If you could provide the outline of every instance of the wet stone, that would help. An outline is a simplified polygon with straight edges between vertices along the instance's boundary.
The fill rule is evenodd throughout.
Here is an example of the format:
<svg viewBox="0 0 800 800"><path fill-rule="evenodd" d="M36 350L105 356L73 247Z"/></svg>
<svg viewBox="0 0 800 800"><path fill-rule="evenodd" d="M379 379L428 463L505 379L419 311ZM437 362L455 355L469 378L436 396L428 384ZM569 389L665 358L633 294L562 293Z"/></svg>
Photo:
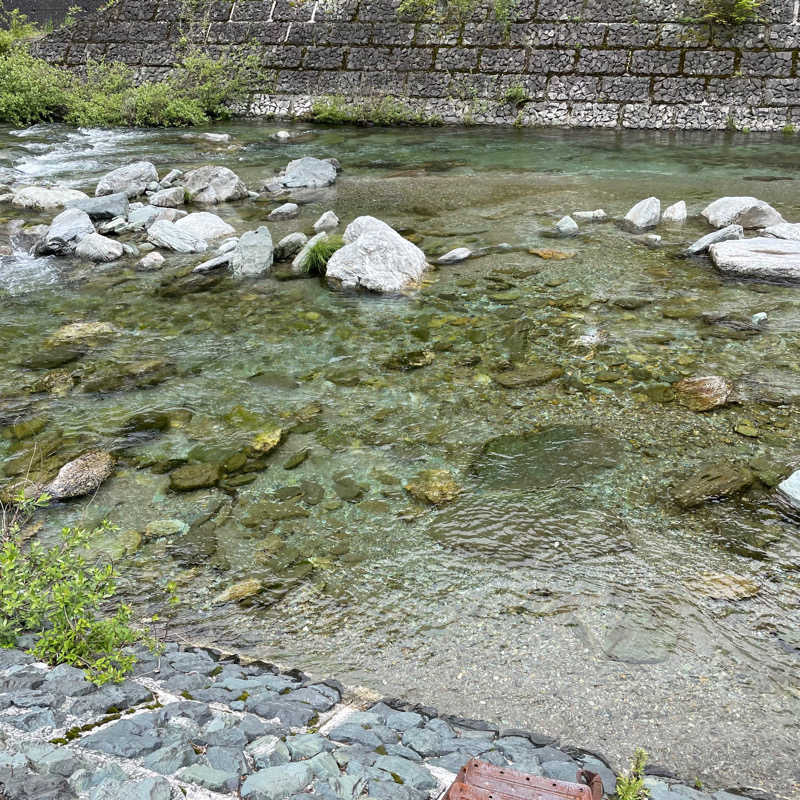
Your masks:
<svg viewBox="0 0 800 800"><path fill-rule="evenodd" d="M744 466L728 462L719 462L712 464L707 464L673 490L673 498L678 505L684 509L694 508L708 501L728 498L741 492L750 486L753 481L753 474Z"/></svg>
<svg viewBox="0 0 800 800"><path fill-rule="evenodd" d="M430 772L423 767L407 760L393 756L380 756L375 763L375 768L393 777L396 775L403 783L413 789L421 790L429 790L436 787L437 782Z"/></svg>
<svg viewBox="0 0 800 800"><path fill-rule="evenodd" d="M248 776L241 787L241 795L244 800L282 800L302 791L310 784L314 777L311 768L305 763L292 763L263 769Z"/></svg>
<svg viewBox="0 0 800 800"><path fill-rule="evenodd" d="M82 740L82 745L88 749L128 758L134 758L148 754L157 749L161 743L158 737L146 726L138 722L134 719L121 720L108 727L91 734Z"/></svg>
<svg viewBox="0 0 800 800"><path fill-rule="evenodd" d="M286 741L292 760L301 760L313 757L320 753L332 750L333 746L330 741L318 734L302 734L288 737Z"/></svg>
<svg viewBox="0 0 800 800"><path fill-rule="evenodd" d="M214 486L220 478L219 466L212 464L188 464L173 471L170 475L170 488L176 491L190 491Z"/></svg>
<svg viewBox="0 0 800 800"><path fill-rule="evenodd" d="M508 389L539 386L563 375L563 369L556 365L540 364L518 368L510 371L497 373L492 377L498 384Z"/></svg>
<svg viewBox="0 0 800 800"><path fill-rule="evenodd" d="M181 780L201 786L212 791L229 792L237 788L239 781L238 774L216 769L210 766L199 764L194 764L181 770L178 776Z"/></svg>
<svg viewBox="0 0 800 800"><path fill-rule="evenodd" d="M403 735L402 741L403 745L412 748L423 757L428 757L440 755L445 752L442 737L438 734L430 730L421 728L412 728Z"/></svg>
<svg viewBox="0 0 800 800"><path fill-rule="evenodd" d="M198 758L193 747L186 742L177 742L160 748L145 756L142 762L143 766L162 775L170 775L183 767L188 766L196 762Z"/></svg>
<svg viewBox="0 0 800 800"><path fill-rule="evenodd" d="M246 752L252 757L257 768L260 769L277 766L288 763L292 757L287 745L277 736L268 734L260 737L251 742L246 748Z"/></svg>
<svg viewBox="0 0 800 800"><path fill-rule="evenodd" d="M334 741L346 743L359 743L374 748L381 745L381 739L372 731L354 723L346 722L331 730L329 734L330 739Z"/></svg>
<svg viewBox="0 0 800 800"><path fill-rule="evenodd" d="M389 727L402 732L414 728L421 726L423 722L423 716L414 712L392 711L386 714L385 724Z"/></svg>

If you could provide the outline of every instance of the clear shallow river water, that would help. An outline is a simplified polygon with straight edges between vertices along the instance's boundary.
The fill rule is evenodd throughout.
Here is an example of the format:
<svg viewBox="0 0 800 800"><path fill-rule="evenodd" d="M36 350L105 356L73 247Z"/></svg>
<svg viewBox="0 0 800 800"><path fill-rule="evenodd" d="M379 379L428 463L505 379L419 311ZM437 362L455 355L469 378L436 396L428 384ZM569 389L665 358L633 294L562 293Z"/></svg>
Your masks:
<svg viewBox="0 0 800 800"><path fill-rule="evenodd" d="M301 197L300 219L269 225L274 239L310 226L329 207L344 221L370 213L402 230L433 257L455 247L510 243L517 249L433 270L420 290L400 298L337 294L315 279L235 281L224 272L193 283L180 273L205 257L169 255L161 273L137 273L131 260L101 267L23 255L13 221L48 222L53 214L0 210L0 425L31 423L0 440L1 480L52 469L91 447L114 450L119 468L93 499L54 506L39 516L45 539L61 525L110 518L121 530L96 544L119 561L125 591L140 612L169 620L169 634L242 651L460 713L539 730L605 753L619 769L639 744L683 777L718 785L759 785L787 796L800 796L800 528L775 507L772 490L759 483L738 498L681 512L669 490L708 461L750 464L768 479L798 459L800 380L800 289L722 280L705 259L682 260L680 249L708 230L702 218L658 229L664 245L654 251L613 224L584 224L578 238L556 241L545 234L564 212L600 208L619 218L640 198L656 194L665 205L684 198L692 215L720 195L755 195L772 203L790 221L800 220L798 140L781 136L577 131L316 129L305 141L284 146L268 140L277 124L235 123L218 129L234 136L230 149L160 131L77 131L55 126L0 134L0 167L12 167L33 183L54 182L92 192L101 173L144 157L165 171L216 162L233 168L252 188L299 155L336 156L344 168L334 187ZM670 385L686 375L720 374L735 380L755 373L778 393L779 405L752 401L699 415L674 402ZM181 494L169 491L169 471L184 463L231 464L259 431L277 424L290 434L263 463L219 487ZM420 470L449 469L463 491L440 509L417 503L403 488ZM493 379L510 366L557 365L564 375L539 387L504 388ZM261 225L276 202L266 198L214 208L240 232ZM108 322L114 332L65 346L52 339L61 326L78 321ZM240 604L212 602L231 583L260 579L264 591ZM708 575L722 575L747 597L728 600ZM555 248L575 254L566 260L542 260L527 248ZM165 583L177 580L181 604L167 613ZM741 330L752 314L764 311L769 321L760 331ZM301 466L286 470L287 458L306 450Z"/></svg>

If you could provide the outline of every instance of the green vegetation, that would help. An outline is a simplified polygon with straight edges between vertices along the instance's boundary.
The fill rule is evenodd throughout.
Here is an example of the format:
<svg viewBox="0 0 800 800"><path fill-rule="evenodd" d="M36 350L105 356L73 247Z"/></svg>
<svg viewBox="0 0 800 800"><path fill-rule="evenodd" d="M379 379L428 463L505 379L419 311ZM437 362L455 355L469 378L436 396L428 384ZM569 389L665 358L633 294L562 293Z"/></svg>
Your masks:
<svg viewBox="0 0 800 800"><path fill-rule="evenodd" d="M633 761L630 769L617 778L616 793L617 800L646 800L649 796L649 792L644 783L644 771L648 756L647 752L643 748L638 748L635 752Z"/></svg>
<svg viewBox="0 0 800 800"><path fill-rule="evenodd" d="M480 4L478 0L403 0L398 7L398 14L443 24L452 23L460 23L472 16ZM507 29L511 23L516 6L516 0L493 0L493 11L496 20Z"/></svg>
<svg viewBox="0 0 800 800"><path fill-rule="evenodd" d="M789 136L796 134L796 129L794 125L788 122L782 129L782 134Z"/></svg>
<svg viewBox="0 0 800 800"><path fill-rule="evenodd" d="M385 126L408 125L434 126L443 124L441 118L434 116L428 116L393 97L385 96L378 98L366 98L358 102L350 102L341 96L326 96L319 99L313 103L310 116L313 121L330 124L344 124Z"/></svg>
<svg viewBox="0 0 800 800"><path fill-rule="evenodd" d="M339 235L329 235L328 237L319 241L310 248L305 264L305 271L310 274L314 274L322 276L326 275L326 270L327 264L332 255L344 245L344 239Z"/></svg>
<svg viewBox="0 0 800 800"><path fill-rule="evenodd" d="M245 103L257 64L253 56L241 57L236 54L217 60L200 53L190 53L161 81L135 85L132 71L124 64L89 61L84 78L32 56L28 48L28 40L39 32L24 16L15 11L10 13L0 12L0 21L6 28L0 31L0 122L21 126L39 122L62 121L78 126L142 126L173 127L204 124L210 121L229 118L232 108Z"/></svg>
<svg viewBox="0 0 800 800"><path fill-rule="evenodd" d="M1 506L0 526L0 647L14 647L22 634L33 633L38 637L29 652L51 665L65 663L84 668L90 680L100 685L110 680L120 682L135 663L134 656L120 651L124 646L143 640L155 644L140 631L130 626L131 608L118 603L112 616L101 615L101 605L113 600L116 592L116 572L111 565L91 565L83 554L84 548L101 533L112 528L106 521L92 531L81 528L64 528L61 533L61 542L47 549L35 540L26 546L22 533L24 526L36 509L46 506L50 498L44 493L33 500L20 491L12 506Z"/></svg>
<svg viewBox="0 0 800 800"><path fill-rule="evenodd" d="M520 84L516 84L508 87L503 96L504 102L514 106L520 108L531 100L531 98L528 94L526 89Z"/></svg>
<svg viewBox="0 0 800 800"><path fill-rule="evenodd" d="M701 0L702 15L701 20L724 26L736 26L760 21L758 10L762 4L762 0Z"/></svg>

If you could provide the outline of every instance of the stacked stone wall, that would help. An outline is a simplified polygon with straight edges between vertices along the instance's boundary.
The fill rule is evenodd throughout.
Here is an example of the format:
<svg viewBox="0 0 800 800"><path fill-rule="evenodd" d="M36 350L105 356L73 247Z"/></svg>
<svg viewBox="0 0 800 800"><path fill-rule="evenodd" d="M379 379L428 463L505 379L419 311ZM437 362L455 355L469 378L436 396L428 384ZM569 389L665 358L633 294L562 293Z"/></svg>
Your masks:
<svg viewBox="0 0 800 800"><path fill-rule="evenodd" d="M39 53L54 62L78 69L89 57L121 60L133 66L141 79L158 78L191 47L199 46L212 55L255 51L261 66L252 104L253 113L292 117L306 115L317 98L336 94L348 101L387 96L400 99L410 109L451 122L640 128L780 130L788 125L800 128L800 29L796 0L766 0L759 10L765 22L729 29L691 22L699 12L685 1L656 3L635 0L519 0L510 25L500 25L487 5L457 24L434 24L398 15L396 0L342 0L335 2L284 0L221 0L204 5L195 0L119 0L112 8L83 16L74 27L56 32L39 44ZM522 106L506 100L509 88L530 98Z"/></svg>

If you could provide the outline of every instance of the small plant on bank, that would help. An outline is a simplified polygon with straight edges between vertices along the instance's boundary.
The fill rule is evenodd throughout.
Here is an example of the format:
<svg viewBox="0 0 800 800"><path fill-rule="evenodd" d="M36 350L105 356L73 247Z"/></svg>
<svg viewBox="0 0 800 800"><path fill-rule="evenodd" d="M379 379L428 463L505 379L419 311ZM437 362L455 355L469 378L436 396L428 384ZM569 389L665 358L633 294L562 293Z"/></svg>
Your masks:
<svg viewBox="0 0 800 800"><path fill-rule="evenodd" d="M344 245L344 239L339 235L329 235L328 237L317 242L310 248L305 264L305 270L308 274L324 276L326 273L327 264L332 255Z"/></svg>
<svg viewBox="0 0 800 800"><path fill-rule="evenodd" d="M524 87L520 84L516 84L507 88L503 96L504 102L518 108L520 108L531 100L531 98Z"/></svg>
<svg viewBox="0 0 800 800"><path fill-rule="evenodd" d="M644 771L648 756L647 752L639 747L635 752L631 768L617 778L616 791L617 800L647 800L649 792L644 783Z"/></svg>
<svg viewBox="0 0 800 800"><path fill-rule="evenodd" d="M702 15L701 20L723 26L737 26L749 23L755 23L760 21L759 10L763 0L701 0Z"/></svg>
<svg viewBox="0 0 800 800"><path fill-rule="evenodd" d="M420 111L416 111L406 104L396 98L385 96L378 98L366 98L359 102L351 102L340 96L326 96L315 101L312 106L310 117L313 121L329 124L341 124L386 126L409 125L430 126L441 125L442 121L439 117L426 115Z"/></svg>
<svg viewBox="0 0 800 800"><path fill-rule="evenodd" d="M115 599L117 574L111 565L94 565L89 563L83 553L87 545L101 533L113 528L106 521L92 531L77 527L62 528L60 543L48 548L35 541L26 546L21 535L21 528L35 510L48 504L47 494L32 500L20 492L11 508L4 506L0 534L0 647L14 647L23 634L34 634L37 640L29 652L51 665L65 663L85 669L89 679L99 685L111 681L121 681L134 664L135 656L122 652L123 647L143 640L154 647L154 642L129 624L132 612L128 605L118 604L112 616L103 616L101 606Z"/></svg>
<svg viewBox="0 0 800 800"><path fill-rule="evenodd" d="M0 1L0 47L0 54L8 52L16 43L31 39L40 33L38 26L16 8L9 12L5 11Z"/></svg>
<svg viewBox="0 0 800 800"><path fill-rule="evenodd" d="M398 14L402 16L409 16L424 20L441 24L460 23L470 18L475 12L480 4L480 0L403 0L398 7ZM507 30L513 19L513 15L516 8L516 0L493 0L493 12L496 20Z"/></svg>

